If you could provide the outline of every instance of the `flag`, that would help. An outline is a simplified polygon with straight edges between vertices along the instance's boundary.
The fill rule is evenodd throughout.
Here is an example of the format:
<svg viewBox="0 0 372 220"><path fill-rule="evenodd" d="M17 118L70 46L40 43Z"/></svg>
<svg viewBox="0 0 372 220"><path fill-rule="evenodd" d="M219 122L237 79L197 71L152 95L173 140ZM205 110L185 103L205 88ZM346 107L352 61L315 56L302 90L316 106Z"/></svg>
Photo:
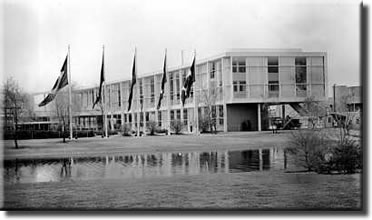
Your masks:
<svg viewBox="0 0 372 220"><path fill-rule="evenodd" d="M195 55L192 64L190 68L190 71L186 77L182 90L181 97L182 105L184 105L186 98L188 98L190 96L191 88L193 84L195 81Z"/></svg>
<svg viewBox="0 0 372 220"><path fill-rule="evenodd" d="M38 106L41 107L46 105L51 102L55 98L58 91L68 85L67 66L68 55L67 55L64 62L62 67L60 71L60 75L59 76L54 84L52 89L44 99Z"/></svg>
<svg viewBox="0 0 372 220"><path fill-rule="evenodd" d="M101 101L102 99L102 89L103 89L102 87L105 80L104 71L104 53L103 51L102 58L101 72L100 79L100 83L99 90L97 95L96 100L94 103L92 108L94 109L95 105Z"/></svg>
<svg viewBox="0 0 372 220"><path fill-rule="evenodd" d="M133 94L134 85L136 84L136 53L135 51L134 57L132 71L132 79L130 91L128 102L128 111L130 111L132 102Z"/></svg>
<svg viewBox="0 0 372 220"><path fill-rule="evenodd" d="M164 90L165 84L167 81L166 75L167 71L166 60L167 62L166 52L165 55L163 68L163 72L161 86L160 96L158 102L157 109L159 109L160 108L162 99L164 95Z"/></svg>

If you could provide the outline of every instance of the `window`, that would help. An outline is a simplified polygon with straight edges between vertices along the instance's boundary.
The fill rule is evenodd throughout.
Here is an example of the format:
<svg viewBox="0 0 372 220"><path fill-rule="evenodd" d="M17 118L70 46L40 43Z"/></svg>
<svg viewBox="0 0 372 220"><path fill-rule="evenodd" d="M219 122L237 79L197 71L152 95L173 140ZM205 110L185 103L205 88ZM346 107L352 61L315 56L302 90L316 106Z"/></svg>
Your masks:
<svg viewBox="0 0 372 220"><path fill-rule="evenodd" d="M174 78L174 82L176 86L176 99L179 100L180 100L180 86L179 75L177 72Z"/></svg>
<svg viewBox="0 0 372 220"><path fill-rule="evenodd" d="M211 62L213 63L209 63L211 64L210 75L210 79L214 79L215 78L216 68L216 63L215 62Z"/></svg>
<svg viewBox="0 0 372 220"><path fill-rule="evenodd" d="M118 86L118 96L117 94L118 98L118 104L120 108L121 104L121 88L120 84L116 85Z"/></svg>
<svg viewBox="0 0 372 220"><path fill-rule="evenodd" d="M173 110L171 111L170 112L170 120L174 120L174 110Z"/></svg>
<svg viewBox="0 0 372 220"><path fill-rule="evenodd" d="M306 57L296 57L295 60L295 69L296 87L296 95L299 96L303 97L306 96L307 87L306 82L307 84L307 76L306 61Z"/></svg>
<svg viewBox="0 0 372 220"><path fill-rule="evenodd" d="M184 125L187 125L188 118L187 109L183 109L183 115L184 121Z"/></svg>
<svg viewBox="0 0 372 220"><path fill-rule="evenodd" d="M238 69L240 73L242 73L246 72L245 61L239 61L238 64Z"/></svg>
<svg viewBox="0 0 372 220"><path fill-rule="evenodd" d="M162 123L162 113L160 110L158 113L158 126L161 127Z"/></svg>
<svg viewBox="0 0 372 220"><path fill-rule="evenodd" d="M150 93L151 95L150 102L153 103L155 102L155 85L154 78L151 78L150 81Z"/></svg>
<svg viewBox="0 0 372 220"><path fill-rule="evenodd" d="M182 81L185 82L186 78L186 74L187 76L186 71L187 70L182 70Z"/></svg>
<svg viewBox="0 0 372 220"><path fill-rule="evenodd" d="M278 61L278 57L268 57L268 73L277 73L279 72Z"/></svg>
<svg viewBox="0 0 372 220"><path fill-rule="evenodd" d="M246 91L246 82L244 81L240 81L239 84L239 91L242 92Z"/></svg>
<svg viewBox="0 0 372 220"><path fill-rule="evenodd" d="M246 81L234 81L233 84L233 91L236 92L245 92L246 90Z"/></svg>
<svg viewBox="0 0 372 220"><path fill-rule="evenodd" d="M269 93L269 97L277 97L279 93L278 94L279 88L279 70L278 57L268 57L267 62L268 60L267 66L268 64L268 83L269 83L268 87Z"/></svg>
<svg viewBox="0 0 372 220"><path fill-rule="evenodd" d="M140 123L140 127L144 126L143 125L143 118L144 120L143 116L144 118L144 113L142 112L139 113L140 117L139 119Z"/></svg>
<svg viewBox="0 0 372 220"><path fill-rule="evenodd" d="M306 58L304 57L296 57L295 60L295 65L296 79L296 83L305 83L307 82L307 78L306 73L307 73L306 68Z"/></svg>
<svg viewBox="0 0 372 220"><path fill-rule="evenodd" d="M174 83L173 80L173 74L171 74L173 73L169 74L170 88L170 100L173 101L173 92L174 94L173 83Z"/></svg>
<svg viewBox="0 0 372 220"><path fill-rule="evenodd" d="M212 106L211 110L212 110L211 114L212 112L212 117L214 120L217 116L217 110L216 106Z"/></svg>
<svg viewBox="0 0 372 220"><path fill-rule="evenodd" d="M238 91L238 83L239 82L235 81L233 83L233 91L236 92Z"/></svg>
<svg viewBox="0 0 372 220"><path fill-rule="evenodd" d="M302 65L306 66L307 65L306 61L306 57L296 57L295 60L295 65L297 66L298 65Z"/></svg>
<svg viewBox="0 0 372 220"><path fill-rule="evenodd" d="M141 107L142 109L143 101L143 84L142 80L139 80L139 86L140 90L139 88L140 92L139 90L140 94L140 101Z"/></svg>
<svg viewBox="0 0 372 220"><path fill-rule="evenodd" d="M149 112L145 112L145 118L146 122L149 121Z"/></svg>
<svg viewBox="0 0 372 220"><path fill-rule="evenodd" d="M246 65L245 60L233 60L232 65L233 74L234 73L245 73L246 71Z"/></svg>
<svg viewBox="0 0 372 220"><path fill-rule="evenodd" d="M224 117L223 106L221 105L218 106L218 111L219 125L223 125L223 119Z"/></svg>
<svg viewBox="0 0 372 220"><path fill-rule="evenodd" d="M180 120L181 118L181 111L179 110L177 110L176 113L177 118L175 119Z"/></svg>

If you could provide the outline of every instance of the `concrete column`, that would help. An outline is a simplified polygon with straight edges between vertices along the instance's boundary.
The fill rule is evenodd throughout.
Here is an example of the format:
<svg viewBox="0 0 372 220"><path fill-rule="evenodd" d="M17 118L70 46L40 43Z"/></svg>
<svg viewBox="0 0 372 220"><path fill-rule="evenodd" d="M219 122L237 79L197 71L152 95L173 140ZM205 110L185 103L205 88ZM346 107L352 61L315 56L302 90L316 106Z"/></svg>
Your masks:
<svg viewBox="0 0 372 220"><path fill-rule="evenodd" d="M143 111L143 134L146 135L146 111Z"/></svg>
<svg viewBox="0 0 372 220"><path fill-rule="evenodd" d="M280 105L282 106L282 118L284 122L286 116L285 115L285 104Z"/></svg>
<svg viewBox="0 0 372 220"><path fill-rule="evenodd" d="M228 131L227 116L227 107L226 103L224 104L223 105L223 128L224 132L227 132Z"/></svg>
<svg viewBox="0 0 372 220"><path fill-rule="evenodd" d="M186 113L187 115L187 129L189 133L191 132L190 127L191 123L190 122L190 118L191 118L188 109Z"/></svg>
<svg viewBox="0 0 372 220"><path fill-rule="evenodd" d="M258 131L261 131L261 105L259 102L257 105L257 110L258 124Z"/></svg>
<svg viewBox="0 0 372 220"><path fill-rule="evenodd" d="M110 117L110 129L113 130L114 130L113 116L113 112L111 112Z"/></svg>
<svg viewBox="0 0 372 220"><path fill-rule="evenodd" d="M124 117L125 117L123 111L122 111L120 115L121 115L121 130L123 130L124 122L125 122Z"/></svg>

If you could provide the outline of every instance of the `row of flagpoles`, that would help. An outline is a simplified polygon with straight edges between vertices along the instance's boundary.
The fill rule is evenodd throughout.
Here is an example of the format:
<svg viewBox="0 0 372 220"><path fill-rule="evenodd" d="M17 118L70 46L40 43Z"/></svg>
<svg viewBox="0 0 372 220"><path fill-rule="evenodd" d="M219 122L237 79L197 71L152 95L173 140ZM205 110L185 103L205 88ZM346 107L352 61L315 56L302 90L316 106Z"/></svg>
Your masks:
<svg viewBox="0 0 372 220"><path fill-rule="evenodd" d="M53 101L59 91L67 85L69 85L68 94L69 92L69 118L70 140L73 136L72 123L71 85L72 86L71 80L70 57L70 46L68 46L68 53L61 69L60 74L53 86L52 89L39 105L39 107L44 106ZM105 76L104 53L104 47L103 45L102 58L102 62L100 76L100 82L98 94L94 103L93 104L93 109L97 104L101 104L103 112L104 117L105 137L108 137L107 120L107 113L105 107L105 99L106 91ZM183 86L181 94L181 98L182 106L184 106L186 99L190 97L191 92L191 88L195 80L195 65L196 53L194 53L194 57L191 65L190 70L187 75ZM130 112L132 106L132 102L134 90L137 80L137 69L136 58L137 52L135 48L132 70L132 78L128 100L128 107L127 111ZM159 110L161 105L162 100L165 92L165 85L167 81L167 50L165 50L165 54L163 66L163 71L161 85L161 90L159 96L158 103L155 109ZM196 98L194 94L194 99L195 111L194 115L197 118L198 111L196 105ZM196 133L198 129L198 120L196 120ZM168 102L168 111L169 109L169 100ZM139 135L139 131L138 129L137 135Z"/></svg>

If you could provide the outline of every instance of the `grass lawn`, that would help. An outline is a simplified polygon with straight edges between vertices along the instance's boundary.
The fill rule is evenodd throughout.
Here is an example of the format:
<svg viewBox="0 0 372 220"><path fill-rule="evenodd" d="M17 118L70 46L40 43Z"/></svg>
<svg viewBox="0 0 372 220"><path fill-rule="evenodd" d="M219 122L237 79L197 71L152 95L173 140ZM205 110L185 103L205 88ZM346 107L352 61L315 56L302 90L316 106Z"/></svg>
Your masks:
<svg viewBox="0 0 372 220"><path fill-rule="evenodd" d="M230 174L218 174L157 178L134 180L120 180L114 179L108 180L76 181L30 184L18 184L5 186L5 209L11 209L23 208L34 209L156 209L268 209L315 210L356 210L361 208L360 174L348 175L322 175L306 173L298 174L269 172L236 173Z"/></svg>
<svg viewBox="0 0 372 220"><path fill-rule="evenodd" d="M14 149L14 143L11 139L4 142L4 159L25 158L60 157L67 156L88 156L113 155L120 153L156 152L189 151L221 150L228 149L233 150L278 146L286 146L288 141L289 131L284 131L274 135L270 132L250 132L222 133L215 135L209 134L197 136L193 135L152 136L138 137L132 137L112 136L107 139L99 137L75 139L62 144L62 139L19 140L20 149Z"/></svg>

